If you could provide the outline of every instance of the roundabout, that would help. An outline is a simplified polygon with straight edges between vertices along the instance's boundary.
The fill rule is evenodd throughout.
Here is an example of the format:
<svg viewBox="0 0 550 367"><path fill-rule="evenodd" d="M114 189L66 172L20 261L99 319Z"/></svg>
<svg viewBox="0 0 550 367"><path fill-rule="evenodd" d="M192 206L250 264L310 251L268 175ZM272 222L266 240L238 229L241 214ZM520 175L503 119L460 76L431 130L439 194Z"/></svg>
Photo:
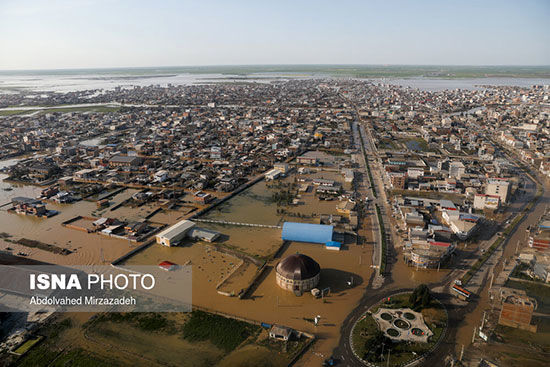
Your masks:
<svg viewBox="0 0 550 367"><path fill-rule="evenodd" d="M446 309L439 301L431 296L428 303L426 296L422 297L421 292L429 292L424 289L420 291L399 293L383 299L361 315L352 326L349 340L352 352L358 363L370 366L403 366L408 365L426 357L438 347L446 331L448 318Z"/></svg>

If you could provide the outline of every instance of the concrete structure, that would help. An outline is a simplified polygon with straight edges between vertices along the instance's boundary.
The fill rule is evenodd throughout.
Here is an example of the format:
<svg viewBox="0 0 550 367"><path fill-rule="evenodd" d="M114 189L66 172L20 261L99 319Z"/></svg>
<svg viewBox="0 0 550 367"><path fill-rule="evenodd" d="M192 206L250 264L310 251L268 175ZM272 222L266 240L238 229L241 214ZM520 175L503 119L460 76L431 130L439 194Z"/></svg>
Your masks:
<svg viewBox="0 0 550 367"><path fill-rule="evenodd" d="M395 341L403 341L427 343L429 338L433 333L426 324L421 313L414 311L409 308L390 309L381 307L372 316L378 324L379 329L383 332L385 336Z"/></svg>
<svg viewBox="0 0 550 367"><path fill-rule="evenodd" d="M281 173L286 174L289 170L289 166L287 163L281 162L279 162L274 164L274 168L280 171Z"/></svg>
<svg viewBox="0 0 550 367"><path fill-rule="evenodd" d="M454 161L449 164L449 177L451 178L455 178L459 179L463 176L465 172L465 168L464 164L460 161Z"/></svg>
<svg viewBox="0 0 550 367"><path fill-rule="evenodd" d="M518 292L510 293L505 290L501 293L502 301L502 307L499 318L499 324L515 328L536 332L538 326L530 324L533 312L536 308L536 303L525 295L517 294Z"/></svg>
<svg viewBox="0 0 550 367"><path fill-rule="evenodd" d="M109 164L112 166L138 166L142 164L143 160L142 158L137 156L133 156L115 155L109 160Z"/></svg>
<svg viewBox="0 0 550 367"><path fill-rule="evenodd" d="M274 168L266 173L265 176L265 180L267 181L271 181L276 179L283 173L279 170Z"/></svg>
<svg viewBox="0 0 550 367"><path fill-rule="evenodd" d="M528 245L533 248L539 251L546 251L550 250L550 212L545 214L545 215L538 224L532 228L529 234L529 240Z"/></svg>
<svg viewBox="0 0 550 367"><path fill-rule="evenodd" d="M197 227L192 227L187 233L187 237L192 238L190 239L200 240L208 242L213 242L220 237L220 233L215 231L201 228Z"/></svg>
<svg viewBox="0 0 550 367"><path fill-rule="evenodd" d="M289 256L280 261L276 268L276 281L279 286L285 290L292 291L299 295L316 287L320 278L320 267L318 263L308 256L296 253Z"/></svg>
<svg viewBox="0 0 550 367"><path fill-rule="evenodd" d="M508 180L497 178L493 178L488 180L485 194L490 195L494 195L499 196L502 202L507 204L511 190L511 186Z"/></svg>
<svg viewBox="0 0 550 367"><path fill-rule="evenodd" d="M456 247L451 243L430 240L414 239L410 243L406 243L404 247L403 254L405 262L409 265L418 268L436 268L450 256L454 251Z"/></svg>
<svg viewBox="0 0 550 367"><path fill-rule="evenodd" d="M405 188L406 181L406 177L404 173L389 173L390 181L392 188L401 190Z"/></svg>
<svg viewBox="0 0 550 367"><path fill-rule="evenodd" d="M479 210L489 209L490 210L496 210L499 208L500 204L500 196L496 195L476 194L474 197L473 205L474 209Z"/></svg>
<svg viewBox="0 0 550 367"><path fill-rule="evenodd" d="M188 220L183 220L168 228L156 235L156 242L159 244L170 247L178 244L195 225L195 223Z"/></svg>
<svg viewBox="0 0 550 367"><path fill-rule="evenodd" d="M282 239L288 241L304 242L325 244L328 242L332 241L333 230L333 226L327 225L304 223L286 222L283 224L282 235Z"/></svg>
<svg viewBox="0 0 550 367"><path fill-rule="evenodd" d="M269 337L275 339L284 341L288 341L291 337L294 331L293 329L286 327L278 325L273 325L270 330L269 333Z"/></svg>
<svg viewBox="0 0 550 367"><path fill-rule="evenodd" d="M448 224L450 228L457 237L461 240L465 240L469 238L475 231L478 227L479 220L480 218L474 215L466 213L462 213L457 210L442 210L442 216L443 220Z"/></svg>

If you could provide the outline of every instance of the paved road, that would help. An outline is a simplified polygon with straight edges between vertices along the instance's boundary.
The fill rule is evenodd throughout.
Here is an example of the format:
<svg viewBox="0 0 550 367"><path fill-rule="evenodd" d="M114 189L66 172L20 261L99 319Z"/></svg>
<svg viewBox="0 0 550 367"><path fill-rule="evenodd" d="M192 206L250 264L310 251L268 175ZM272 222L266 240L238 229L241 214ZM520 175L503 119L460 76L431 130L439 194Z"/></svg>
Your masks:
<svg viewBox="0 0 550 367"><path fill-rule="evenodd" d="M449 294L449 289L453 281L463 270L455 269L439 282L428 284L430 288L445 305L449 315L449 326L445 335L436 351L428 356L421 364L425 366L443 366L446 356L454 354L456 343L457 325L477 308L482 302L472 302L461 305L454 297ZM333 356L338 359L341 366L365 366L354 355L349 342L349 337L354 324L367 310L381 300L393 294L410 290L394 284L387 284L383 289L367 289L358 306L350 313L341 326L341 337L338 347L334 349ZM497 265L505 254L511 251L505 251L505 246L511 243L515 246L516 242L525 238L525 228L537 222L544 211L547 204L550 200L550 193L547 185L545 185L543 195L526 217L505 242L502 249L495 253L493 259L486 264L487 270ZM372 173L379 188L379 199L375 201L384 209L388 204L381 180L381 171ZM536 189L531 181L527 188L530 192L511 208L513 212L518 211L527 203L526 199L531 197ZM363 130L363 136L367 138L364 145L366 151L376 156L371 135ZM487 286L488 277L484 276L478 279L480 290ZM386 217L387 223L386 227L389 227L390 220ZM370 170L374 170L372 164ZM358 127L355 122L354 128Z"/></svg>

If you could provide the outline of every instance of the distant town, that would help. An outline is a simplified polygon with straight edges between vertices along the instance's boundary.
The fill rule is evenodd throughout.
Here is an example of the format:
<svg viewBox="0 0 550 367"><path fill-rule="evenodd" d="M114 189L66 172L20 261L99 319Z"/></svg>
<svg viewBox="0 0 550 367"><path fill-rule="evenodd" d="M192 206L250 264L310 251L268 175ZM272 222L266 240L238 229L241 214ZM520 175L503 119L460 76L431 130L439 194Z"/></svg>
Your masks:
<svg viewBox="0 0 550 367"><path fill-rule="evenodd" d="M275 366L543 366L547 362L550 344L550 85L500 86L479 84L476 88L428 91L372 80L343 77L284 78L254 82L247 79L186 85L154 85L59 92L29 91L0 95L0 262L4 264L111 265L121 270L130 265L155 265L168 272L190 264L193 274L192 313L98 313L90 315L55 312L0 313L0 361L0 366L63 365L131 365L200 366L270 365ZM29 297L0 289L0 298Z"/></svg>

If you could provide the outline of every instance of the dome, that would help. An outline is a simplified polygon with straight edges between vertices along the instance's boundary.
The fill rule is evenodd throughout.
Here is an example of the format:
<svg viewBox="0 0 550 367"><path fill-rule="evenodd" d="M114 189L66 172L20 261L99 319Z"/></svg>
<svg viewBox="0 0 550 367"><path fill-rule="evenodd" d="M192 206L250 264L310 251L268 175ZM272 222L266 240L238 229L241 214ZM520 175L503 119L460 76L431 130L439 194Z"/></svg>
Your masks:
<svg viewBox="0 0 550 367"><path fill-rule="evenodd" d="M316 276L320 273L320 267L318 263L309 256L297 253L289 256L280 261L276 268L276 272L284 278L294 280L303 280L312 278Z"/></svg>

